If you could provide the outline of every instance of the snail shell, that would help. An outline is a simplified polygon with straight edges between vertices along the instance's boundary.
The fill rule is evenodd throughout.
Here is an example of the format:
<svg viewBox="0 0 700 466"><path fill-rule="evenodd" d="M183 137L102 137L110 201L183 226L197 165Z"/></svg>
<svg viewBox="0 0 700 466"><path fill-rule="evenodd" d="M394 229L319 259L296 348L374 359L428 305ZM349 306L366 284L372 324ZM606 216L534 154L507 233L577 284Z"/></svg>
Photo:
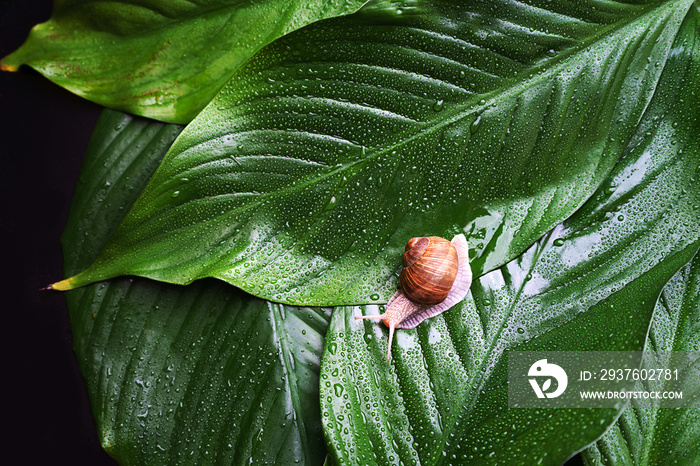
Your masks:
<svg viewBox="0 0 700 466"><path fill-rule="evenodd" d="M385 313L377 316L358 316L354 319L380 319L390 330L387 360L390 359L394 328L412 329L424 320L442 313L464 299L471 284L472 277L468 254L468 245L464 234L459 234L450 242L443 238L435 237L412 238L407 244L403 259L404 265L400 275L400 283L401 287L389 301Z"/></svg>
<svg viewBox="0 0 700 466"><path fill-rule="evenodd" d="M433 236L429 237L416 237L408 241L403 257L403 266L399 278L401 287L406 296L415 303L426 305L433 305L444 301L453 285L458 271L458 255L455 247L451 242L443 238Z"/></svg>

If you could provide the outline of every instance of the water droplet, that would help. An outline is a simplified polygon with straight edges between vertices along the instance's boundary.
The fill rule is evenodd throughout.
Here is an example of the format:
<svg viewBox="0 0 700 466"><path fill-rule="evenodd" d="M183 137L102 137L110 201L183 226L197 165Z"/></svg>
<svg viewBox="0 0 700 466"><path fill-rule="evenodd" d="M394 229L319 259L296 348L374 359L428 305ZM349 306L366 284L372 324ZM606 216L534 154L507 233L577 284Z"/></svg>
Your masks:
<svg viewBox="0 0 700 466"><path fill-rule="evenodd" d="M180 192L181 191L174 191L171 195L172 198L175 198L179 196Z"/></svg>
<svg viewBox="0 0 700 466"><path fill-rule="evenodd" d="M435 104L433 106L433 110L437 112L441 111L442 110L444 105L444 101L442 100L437 100Z"/></svg>
<svg viewBox="0 0 700 466"><path fill-rule="evenodd" d="M326 211L332 210L336 206L337 202L337 200L335 196L333 196L326 205L325 208Z"/></svg>
<svg viewBox="0 0 700 466"><path fill-rule="evenodd" d="M561 238L558 238L554 240L553 244L556 246L563 246L565 242L565 240Z"/></svg>
<svg viewBox="0 0 700 466"><path fill-rule="evenodd" d="M476 133L481 122L481 115L480 115L471 123L470 128L470 133L472 134Z"/></svg>

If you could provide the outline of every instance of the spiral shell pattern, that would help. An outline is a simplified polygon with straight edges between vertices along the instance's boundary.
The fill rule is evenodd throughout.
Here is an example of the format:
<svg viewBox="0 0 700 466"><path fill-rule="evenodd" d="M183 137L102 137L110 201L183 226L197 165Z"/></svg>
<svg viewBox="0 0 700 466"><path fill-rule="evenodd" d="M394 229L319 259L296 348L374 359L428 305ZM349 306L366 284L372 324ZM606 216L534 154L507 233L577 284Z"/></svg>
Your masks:
<svg viewBox="0 0 700 466"><path fill-rule="evenodd" d="M399 279L403 291L408 298L416 303L423 305L433 305L442 302L447 296L454 283L458 270L458 253L451 242L443 238L432 236L412 238L407 244L403 257L403 266Z"/></svg>

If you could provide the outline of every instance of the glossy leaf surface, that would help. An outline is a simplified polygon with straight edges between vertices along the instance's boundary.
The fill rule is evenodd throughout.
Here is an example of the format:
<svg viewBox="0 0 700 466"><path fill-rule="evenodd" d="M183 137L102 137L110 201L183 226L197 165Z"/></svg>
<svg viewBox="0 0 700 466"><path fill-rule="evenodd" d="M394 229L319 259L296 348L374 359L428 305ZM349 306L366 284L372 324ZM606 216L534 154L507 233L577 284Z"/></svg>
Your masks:
<svg viewBox="0 0 700 466"><path fill-rule="evenodd" d="M14 71L22 64L31 66L56 83L77 94L102 105L169 122L187 123L204 108L233 73L258 50L282 35L318 20L354 12L363 4L364 0L325 1L321 0L208 0L196 2L177 0L97 0L55 0L52 18L47 22L35 26L25 44L12 54L2 60L2 69Z"/></svg>
<svg viewBox="0 0 700 466"><path fill-rule="evenodd" d="M258 300L218 281L204 280L185 288L146 280L120 278L67 293L75 352L86 383L101 442L110 455L123 464L322 464L325 452L319 419L318 384L319 359L329 315L322 309L293 308ZM76 194L64 239L67 271L77 270L91 260L141 190L181 128L135 119L117 112L105 111L94 133Z"/></svg>
<svg viewBox="0 0 700 466"><path fill-rule="evenodd" d="M700 245L700 164L700 105L700 14L692 9L678 35L654 97L623 156L597 191L577 212L515 260L475 280L470 293L462 304L412 330L396 332L392 362L385 361L387 330L379 324L356 322L353 315L380 313L376 307L350 308L334 312L326 339L321 369L321 401L325 435L336 464L558 464L597 438L614 422L625 404L616 409L507 409L507 351L642 350L658 295L671 277L695 255Z"/></svg>
<svg viewBox="0 0 700 466"><path fill-rule="evenodd" d="M697 405L700 394L700 380L697 375L699 369L697 365L683 375L683 396L689 406L695 401L694 408L669 409L659 408L659 400L632 400L616 423L592 446L583 452L584 462L589 465L651 465L670 464L691 465L700 463L700 411ZM650 351L669 351L700 352L700 256L696 256L692 262L677 273L665 288L657 304L646 349ZM637 390L664 392L670 388L665 380L637 382ZM665 367L659 363L658 368Z"/></svg>
<svg viewBox="0 0 700 466"><path fill-rule="evenodd" d="M354 15L313 25L273 43L242 69L176 141L151 183L93 266L58 287L72 287L122 274L134 274L183 285L201 277L218 277L258 296L281 302L312 305L383 303L395 292L401 253L408 238L419 235L453 236L464 231L472 251L472 268L476 276L505 264L574 212L596 190L623 153L654 94L680 24L692 1L619 3L615 2L455 2L421 2L399 9L392 5L373 5Z"/></svg>

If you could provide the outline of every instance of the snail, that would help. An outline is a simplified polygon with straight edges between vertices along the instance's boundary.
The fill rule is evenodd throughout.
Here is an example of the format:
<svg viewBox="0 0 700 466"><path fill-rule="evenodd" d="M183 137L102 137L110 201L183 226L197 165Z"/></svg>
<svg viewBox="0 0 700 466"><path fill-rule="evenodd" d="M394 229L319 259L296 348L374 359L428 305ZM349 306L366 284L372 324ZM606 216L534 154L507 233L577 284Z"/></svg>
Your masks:
<svg viewBox="0 0 700 466"><path fill-rule="evenodd" d="M468 254L468 245L465 236L461 234L454 237L451 242L443 238L433 236L412 238L407 243L403 257L403 267L399 276L400 288L388 302L385 313L378 315L354 317L357 319L380 319L389 329L389 338L387 360L390 359L394 329L412 329L424 320L442 313L464 299L471 284L472 276Z"/></svg>

